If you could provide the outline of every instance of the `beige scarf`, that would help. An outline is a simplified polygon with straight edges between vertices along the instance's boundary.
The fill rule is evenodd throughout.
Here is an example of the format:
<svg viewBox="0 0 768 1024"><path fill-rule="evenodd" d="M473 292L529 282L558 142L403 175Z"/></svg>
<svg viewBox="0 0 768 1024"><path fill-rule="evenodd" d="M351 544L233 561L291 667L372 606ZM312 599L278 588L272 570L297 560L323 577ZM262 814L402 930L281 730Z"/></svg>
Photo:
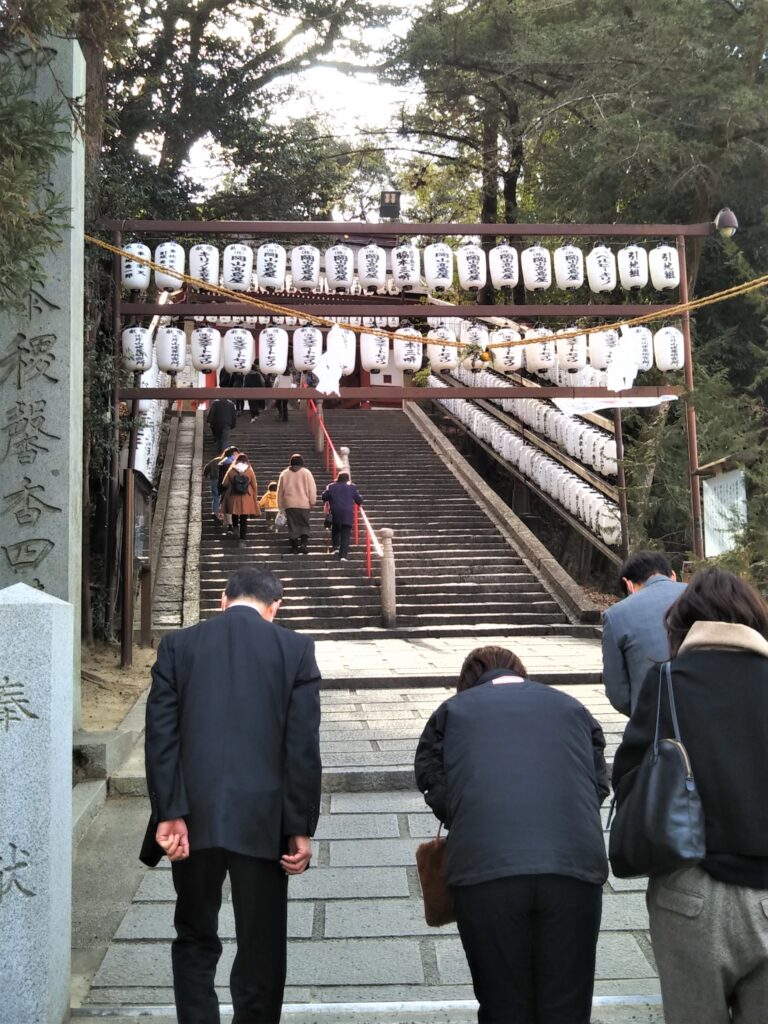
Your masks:
<svg viewBox="0 0 768 1024"><path fill-rule="evenodd" d="M749 651L768 658L768 640L755 630L743 624L714 621L698 621L694 622L680 647L680 652L692 649L709 648L724 648Z"/></svg>

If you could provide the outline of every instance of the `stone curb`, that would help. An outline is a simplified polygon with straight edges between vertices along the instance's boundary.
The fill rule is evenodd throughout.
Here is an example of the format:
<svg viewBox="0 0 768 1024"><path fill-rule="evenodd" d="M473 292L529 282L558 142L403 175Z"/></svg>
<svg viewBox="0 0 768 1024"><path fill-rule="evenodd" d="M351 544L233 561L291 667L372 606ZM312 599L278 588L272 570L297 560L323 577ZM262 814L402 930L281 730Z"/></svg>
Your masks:
<svg viewBox="0 0 768 1024"><path fill-rule="evenodd" d="M195 429L189 487L188 520L187 539L183 589L182 628L199 622L200 610L200 549L202 533L202 513L200 497L202 482L203 458L203 412L199 410L195 414Z"/></svg>
<svg viewBox="0 0 768 1024"><path fill-rule="evenodd" d="M153 592L157 577L157 569L164 526L168 505L178 432L179 418L174 416L171 420L164 456L163 465L152 522L150 566Z"/></svg>
<svg viewBox="0 0 768 1024"><path fill-rule="evenodd" d="M494 523L514 550L522 557L529 569L541 578L541 582L573 618L580 623L600 623L600 611L573 579L561 568L557 561L512 510L482 479L422 410L413 403L404 403L404 411L436 453Z"/></svg>
<svg viewBox="0 0 768 1024"><path fill-rule="evenodd" d="M74 850L85 835L89 826L104 805L107 797L107 787L106 780L100 779L81 782L75 785L72 792L72 845Z"/></svg>

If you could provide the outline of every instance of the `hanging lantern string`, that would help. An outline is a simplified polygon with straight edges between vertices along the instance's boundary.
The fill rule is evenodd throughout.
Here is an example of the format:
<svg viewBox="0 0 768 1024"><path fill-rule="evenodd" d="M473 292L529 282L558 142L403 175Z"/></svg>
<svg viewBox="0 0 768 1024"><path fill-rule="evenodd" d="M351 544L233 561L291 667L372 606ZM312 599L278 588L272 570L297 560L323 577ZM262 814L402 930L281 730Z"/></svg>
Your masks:
<svg viewBox="0 0 768 1024"><path fill-rule="evenodd" d="M330 318L304 311L300 315L293 309L241 292L207 282L162 265L85 233L85 241L114 254L177 279L182 283L198 287L274 315L301 319L317 326L338 327L356 332L361 330L359 326L344 322L338 323ZM611 323L610 329L639 326L653 321L681 315L743 295L758 289L768 287L768 274L703 297L666 307L662 310ZM487 349L511 348L569 339L606 331L606 324L591 327L575 328L533 339L488 343ZM384 338L411 342L418 341L413 336L374 327L365 327L365 333ZM444 347L466 348L466 342L427 338L421 340ZM414 307L413 316L418 316L418 307Z"/></svg>

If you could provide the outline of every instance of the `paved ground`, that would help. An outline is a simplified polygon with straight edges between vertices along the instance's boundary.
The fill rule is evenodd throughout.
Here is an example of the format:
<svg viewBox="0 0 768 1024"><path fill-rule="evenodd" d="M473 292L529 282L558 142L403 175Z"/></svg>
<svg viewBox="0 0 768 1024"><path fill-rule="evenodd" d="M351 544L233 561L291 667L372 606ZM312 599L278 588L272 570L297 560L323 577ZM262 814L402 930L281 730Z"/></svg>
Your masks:
<svg viewBox="0 0 768 1024"><path fill-rule="evenodd" d="M289 962L286 1021L456 1022L476 1019L468 972L455 928L431 929L425 926L414 863L415 846L435 831L436 823L412 785L411 764L417 738L428 715L451 691L441 686L409 688L396 685L399 673L454 677L471 641L318 643L320 665L352 680L392 675L394 686L324 691L322 737L324 761L334 781L324 796L313 869L291 882ZM147 871L135 859L149 808L144 798L110 799L79 848L75 868L74 1000L83 1015L117 1012L119 1007L153 1008L155 1015L172 1006L169 943L172 932L172 887L168 867ZM605 888L603 925L598 952L595 1024L656 1024L663 1020L658 1005L658 985L648 938L643 884L610 878ZM590 671L600 667L597 642L515 638L514 644L533 676L554 666ZM562 687L584 701L602 722L613 753L625 721L610 708L597 684ZM223 953L219 978L221 1000L227 1004L226 978L233 954L232 904L225 902L222 914ZM379 778L377 791L357 791L361 766ZM138 1009L123 1019L138 1020Z"/></svg>

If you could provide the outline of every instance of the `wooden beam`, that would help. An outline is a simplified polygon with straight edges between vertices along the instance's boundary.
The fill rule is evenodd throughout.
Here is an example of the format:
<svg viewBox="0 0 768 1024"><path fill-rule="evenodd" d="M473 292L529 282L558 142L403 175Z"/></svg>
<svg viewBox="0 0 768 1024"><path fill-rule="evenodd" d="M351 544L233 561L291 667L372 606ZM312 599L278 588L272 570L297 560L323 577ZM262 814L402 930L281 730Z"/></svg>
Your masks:
<svg viewBox="0 0 768 1024"><path fill-rule="evenodd" d="M342 400L367 401L372 399L423 401L439 398L457 397L451 389L443 387L416 387L379 385L363 387L341 387L340 396L323 394L314 388L288 388L284 387L264 388L171 387L161 388L121 388L118 393L120 400L127 401L136 399L181 401L186 400L206 400L220 398L240 399L263 398L298 400ZM535 397L544 399L615 398L675 398L684 393L684 389L678 385L637 387L620 392L611 392L599 387L584 387L572 388L543 386L536 391ZM532 398L531 391L526 387L509 386L505 387L465 387L460 398Z"/></svg>

